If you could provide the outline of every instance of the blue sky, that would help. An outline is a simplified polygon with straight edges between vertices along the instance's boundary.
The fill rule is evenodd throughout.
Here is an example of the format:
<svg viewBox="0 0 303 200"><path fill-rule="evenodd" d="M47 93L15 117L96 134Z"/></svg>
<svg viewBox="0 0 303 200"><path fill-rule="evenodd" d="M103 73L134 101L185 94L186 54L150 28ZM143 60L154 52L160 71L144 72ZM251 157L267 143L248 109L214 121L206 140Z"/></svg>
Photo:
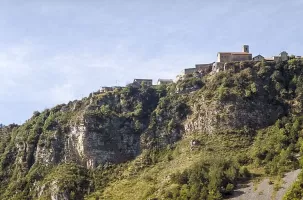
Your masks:
<svg viewBox="0 0 303 200"><path fill-rule="evenodd" d="M159 78L174 78L184 68L192 67L196 64L214 62L218 51L241 51L241 44L249 44L252 55L261 54L267 56L278 54L284 50L296 55L303 55L303 26L301 25L303 0L214 0L210 1L194 0L189 1L183 0L119 0L74 0L35 0L1 0L0 5L0 68L1 72L0 85L0 123L21 123L30 117L35 109L40 111L60 103L67 103L72 100L87 96L90 92L98 90L101 85L124 85L131 82L133 78L151 78L155 81Z"/></svg>

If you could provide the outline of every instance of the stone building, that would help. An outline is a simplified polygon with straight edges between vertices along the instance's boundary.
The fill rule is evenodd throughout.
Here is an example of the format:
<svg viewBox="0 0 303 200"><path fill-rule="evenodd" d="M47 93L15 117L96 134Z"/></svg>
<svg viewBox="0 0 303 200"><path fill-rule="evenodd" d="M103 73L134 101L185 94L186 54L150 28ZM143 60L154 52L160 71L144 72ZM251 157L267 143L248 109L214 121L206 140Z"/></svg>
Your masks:
<svg viewBox="0 0 303 200"><path fill-rule="evenodd" d="M288 53L285 51L284 51L280 53L279 56L281 61L284 61L288 60Z"/></svg>
<svg viewBox="0 0 303 200"><path fill-rule="evenodd" d="M143 84L145 84L147 86L152 86L152 79L134 79L133 84L133 86L139 86Z"/></svg>
<svg viewBox="0 0 303 200"><path fill-rule="evenodd" d="M278 55L280 56L275 56L267 58L264 58L264 60L269 61L277 61L275 62L282 61L287 61L289 58L288 53L285 51L282 52Z"/></svg>
<svg viewBox="0 0 303 200"><path fill-rule="evenodd" d="M263 56L259 54L259 55L253 57L253 61L260 61L264 60L264 57Z"/></svg>
<svg viewBox="0 0 303 200"><path fill-rule="evenodd" d="M197 71L197 69L195 68L185 68L187 69L182 70L181 75L191 74Z"/></svg>
<svg viewBox="0 0 303 200"><path fill-rule="evenodd" d="M173 80L171 79L158 79L157 84L158 85L163 85L173 83Z"/></svg>
<svg viewBox="0 0 303 200"><path fill-rule="evenodd" d="M203 70L208 68L212 66L213 63L208 63L210 64L196 64L195 67L197 70Z"/></svg>
<svg viewBox="0 0 303 200"><path fill-rule="evenodd" d="M253 54L249 53L249 46L247 45L243 45L242 52L218 52L217 57L217 62L226 62L239 61L243 61L252 60L252 55Z"/></svg>
<svg viewBox="0 0 303 200"><path fill-rule="evenodd" d="M181 75L192 74L196 72L200 72L207 73L211 71L213 63L210 63L206 64L197 64L196 63L195 68L187 68L183 70L182 69Z"/></svg>
<svg viewBox="0 0 303 200"><path fill-rule="evenodd" d="M195 66L197 71L201 73L207 73L211 72L212 67L213 63L208 63L210 64L196 64Z"/></svg>
<svg viewBox="0 0 303 200"><path fill-rule="evenodd" d="M112 91L115 89L112 87L103 86L102 88L101 86L100 93L101 93L110 92L108 91Z"/></svg>

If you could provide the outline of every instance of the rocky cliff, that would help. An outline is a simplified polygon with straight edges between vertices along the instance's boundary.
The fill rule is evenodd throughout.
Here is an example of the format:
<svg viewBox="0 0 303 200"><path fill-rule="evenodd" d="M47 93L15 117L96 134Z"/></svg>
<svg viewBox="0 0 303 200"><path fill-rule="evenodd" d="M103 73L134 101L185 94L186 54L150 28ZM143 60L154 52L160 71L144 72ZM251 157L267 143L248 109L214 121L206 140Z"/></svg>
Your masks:
<svg viewBox="0 0 303 200"><path fill-rule="evenodd" d="M181 142L187 138L191 138L193 134L208 135L239 133L250 134L252 138L260 130L265 129L284 117L294 115L301 115L302 100L301 68L302 64L301 59L282 63L275 63L251 62L247 64L231 63L231 69L214 74L210 74L199 77L188 75L176 83L164 86L147 87L143 85L138 88L130 87L100 94L92 94L86 98L60 105L42 112L35 112L31 119L21 126L13 125L1 127L1 136L0 149L1 156L0 181L1 199L83 199L93 193L97 196L101 196L102 191L111 183L124 177L126 168L133 166L137 171L157 163L162 152L171 151ZM222 187L226 187L229 183L223 183ZM157 192L151 192L151 196ZM219 189L218 192L225 193Z"/></svg>

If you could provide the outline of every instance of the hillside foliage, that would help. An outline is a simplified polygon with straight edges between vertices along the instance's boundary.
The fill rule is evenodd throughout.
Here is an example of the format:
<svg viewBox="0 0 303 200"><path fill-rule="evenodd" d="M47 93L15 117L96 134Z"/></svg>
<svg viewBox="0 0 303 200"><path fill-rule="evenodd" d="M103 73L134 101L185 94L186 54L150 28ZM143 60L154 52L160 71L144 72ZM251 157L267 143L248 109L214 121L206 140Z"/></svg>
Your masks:
<svg viewBox="0 0 303 200"><path fill-rule="evenodd" d="M253 180L257 177L266 177L281 178L286 172L302 167L303 133L303 61L299 59L292 59L286 62L246 62L232 63L228 70L199 77L188 74L184 79L172 84L148 87L142 84L139 88L130 86L105 93L92 95L88 97L39 112L34 112L32 117L20 126L15 124L0 127L0 199L48 199L55 193L67 199L139 199L218 200L231 195L239 182ZM140 151L136 156L119 163L104 163L90 169L76 157L70 155L65 148L65 139L73 126L94 121L94 130L104 134L123 133L137 135L140 140ZM203 129L186 129L185 124L199 119L206 113L218 113L217 117L216 126ZM303 174L286 194L285 199L303 199ZM48 163L37 155L37 149L45 149L54 159ZM250 118L241 120L241 116L243 109ZM252 114L258 109L262 111L263 117ZM198 141L196 146L191 145L192 141ZM217 110L220 105L223 109ZM209 129L213 132L204 131Z"/></svg>

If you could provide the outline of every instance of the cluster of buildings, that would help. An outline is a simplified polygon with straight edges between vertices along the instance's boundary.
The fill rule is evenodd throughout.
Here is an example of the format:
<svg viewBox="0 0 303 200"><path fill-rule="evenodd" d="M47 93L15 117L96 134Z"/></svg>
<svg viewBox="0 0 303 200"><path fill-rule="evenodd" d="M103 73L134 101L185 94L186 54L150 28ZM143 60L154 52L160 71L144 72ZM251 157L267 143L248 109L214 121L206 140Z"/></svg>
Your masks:
<svg viewBox="0 0 303 200"><path fill-rule="evenodd" d="M180 78L181 75L182 76L187 74L191 74L195 72L202 73L202 74L206 72L216 72L221 70L219 69L224 69L225 64L229 62L251 61L263 61L261 60L268 61L285 61L289 59L289 55L286 51L282 51L278 56L269 57L265 57L261 55L253 56L249 51L249 45L243 45L242 47L242 51L240 52L218 52L217 55L217 61L215 62L210 63L206 64L198 64L193 68L187 68L182 71L180 76L176 78ZM296 56L296 58L301 58L300 56Z"/></svg>
<svg viewBox="0 0 303 200"><path fill-rule="evenodd" d="M243 45L241 52L217 52L217 58L216 62L209 63L205 64L196 64L195 67L182 70L181 74L177 76L177 80L182 79L183 76L187 74L198 74L198 76L202 76L205 74L212 72L217 72L221 70L225 70L226 64L230 62L253 61L259 62L260 61L285 61L289 59L289 55L286 51L282 51L278 56L269 57L265 57L259 54L259 55L253 57L252 53L250 53L249 49L249 45ZM152 79L133 79L135 80L131 83L126 86L140 87L143 83L147 86L153 86L153 82ZM118 89L125 88L120 86L114 86L112 87L101 87L100 92L102 93L112 91L117 88ZM174 81L171 79L158 79L157 85L169 84ZM301 58L300 56L296 56L296 58Z"/></svg>
<svg viewBox="0 0 303 200"><path fill-rule="evenodd" d="M153 86L153 80L151 79L134 79L132 83L131 83L126 86L139 87L143 84L149 87L152 86ZM104 86L100 88L100 93L102 93L112 91L116 89L122 89L126 87L118 86L114 86L110 87L106 86ZM158 79L157 84L158 85L163 85L173 83L173 80L171 79Z"/></svg>

